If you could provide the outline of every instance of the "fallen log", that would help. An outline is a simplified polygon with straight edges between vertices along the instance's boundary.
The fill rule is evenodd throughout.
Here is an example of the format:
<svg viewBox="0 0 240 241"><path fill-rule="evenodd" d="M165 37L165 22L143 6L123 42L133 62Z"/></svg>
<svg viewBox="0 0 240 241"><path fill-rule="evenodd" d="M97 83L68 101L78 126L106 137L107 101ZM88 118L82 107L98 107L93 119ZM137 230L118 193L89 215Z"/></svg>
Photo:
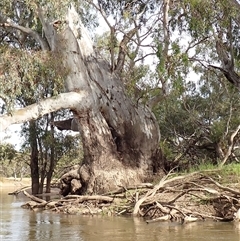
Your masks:
<svg viewBox="0 0 240 241"><path fill-rule="evenodd" d="M27 186L20 188L12 192L8 193L8 195L17 195L25 190L29 189L32 187L30 186Z"/></svg>
<svg viewBox="0 0 240 241"><path fill-rule="evenodd" d="M84 195L85 196L77 195L69 195L65 197L61 200L74 199L75 199L80 203L86 201L91 201L95 200L93 201L106 202L113 202L114 198L112 197L107 196L95 195L88 196Z"/></svg>
<svg viewBox="0 0 240 241"><path fill-rule="evenodd" d="M24 190L23 192L25 196L26 196L32 200L43 205L43 207L46 203L47 205L47 201L44 200L37 197L33 195L31 195L27 192Z"/></svg>

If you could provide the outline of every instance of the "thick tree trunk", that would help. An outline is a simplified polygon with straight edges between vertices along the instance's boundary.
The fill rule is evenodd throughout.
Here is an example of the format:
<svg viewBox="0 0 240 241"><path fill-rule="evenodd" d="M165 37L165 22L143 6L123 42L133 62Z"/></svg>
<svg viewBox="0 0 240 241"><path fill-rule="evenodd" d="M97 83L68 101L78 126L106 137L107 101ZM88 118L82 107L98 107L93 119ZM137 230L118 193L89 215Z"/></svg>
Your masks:
<svg viewBox="0 0 240 241"><path fill-rule="evenodd" d="M70 70L66 83L66 87L67 91L84 91L88 94L85 105L86 109L80 106L73 109L74 115L74 121L78 124L83 144L84 154L84 158L83 163L78 172L81 187L78 193L102 193L107 192L121 186L126 186L151 180L154 174L159 170L161 162L161 157L159 149L159 140L160 136L158 126L154 116L147 107L134 105L129 98L125 94L123 85L120 79L111 69L109 64L99 56L95 56L90 40L86 32L73 8L69 12L68 19L69 25L63 33L57 36L58 41L55 45L58 51L62 54L65 67ZM68 175L67 181L64 177L62 180L66 193L66 189L70 190L71 180ZM78 29L81 29L81 38L77 37ZM68 129L71 123L67 120L68 127Z"/></svg>
<svg viewBox="0 0 240 241"><path fill-rule="evenodd" d="M49 173L48 171L46 178L46 191L44 192L49 193L51 192L51 187L52 173Z"/></svg>

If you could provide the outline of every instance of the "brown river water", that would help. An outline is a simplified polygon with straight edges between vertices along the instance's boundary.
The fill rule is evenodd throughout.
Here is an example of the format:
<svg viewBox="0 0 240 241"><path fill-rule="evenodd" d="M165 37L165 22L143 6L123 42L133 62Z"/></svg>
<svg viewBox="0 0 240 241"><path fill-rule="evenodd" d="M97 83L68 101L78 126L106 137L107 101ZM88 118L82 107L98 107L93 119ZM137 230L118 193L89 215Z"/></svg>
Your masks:
<svg viewBox="0 0 240 241"><path fill-rule="evenodd" d="M15 197L7 194L12 189L0 188L0 241L66 241L145 241L210 241L214 240L221 241L240 241L240 223L233 222L231 223L225 223L208 221L184 224L165 222L152 223L148 224L141 219L130 217L112 217L102 216L94 217L75 215L69 215L52 213L47 211L36 212L28 210L22 209L21 206L27 199L22 196Z"/></svg>

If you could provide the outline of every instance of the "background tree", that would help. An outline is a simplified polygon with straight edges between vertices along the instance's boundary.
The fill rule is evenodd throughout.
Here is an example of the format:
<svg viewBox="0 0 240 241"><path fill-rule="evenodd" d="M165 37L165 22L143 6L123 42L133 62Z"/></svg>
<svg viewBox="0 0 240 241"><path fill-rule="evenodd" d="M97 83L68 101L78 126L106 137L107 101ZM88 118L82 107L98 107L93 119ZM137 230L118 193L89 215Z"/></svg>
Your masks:
<svg viewBox="0 0 240 241"><path fill-rule="evenodd" d="M16 151L16 150L13 145L7 144L1 144L0 147L0 176L5 177L14 177L14 179L18 178L22 179L25 175L29 176L30 174L28 158L29 156L27 152L21 151Z"/></svg>
<svg viewBox="0 0 240 241"><path fill-rule="evenodd" d="M160 125L162 136L162 146L171 162L166 163L172 167L179 165L183 168L211 160L215 164L225 157L231 145L235 146L232 150L232 157L236 160L238 149L238 136L235 136L234 142L231 141L231 137L239 125L237 118L239 92L233 89L232 84L239 89L238 85L238 62L239 62L237 42L239 25L238 24L239 15L237 10L240 4L236 1L215 0L217 1L164 1L169 3L169 8L164 8L169 11L165 13L169 21L163 21L163 29L167 30L166 34L158 32L165 40L159 41L159 51L157 55L159 59L159 64L157 68L162 83L167 86L163 100L164 104L160 103L156 108L156 113L160 118ZM193 75L194 72L199 76ZM228 80L229 84L225 81Z"/></svg>
<svg viewBox="0 0 240 241"><path fill-rule="evenodd" d="M24 125L24 126L21 132L25 139L21 149L30 151L31 154L29 158L30 162L32 182L32 192L35 194L43 193L45 182L46 184L46 192L49 193L51 189L51 181L55 172L55 177L57 177L57 173L62 172L62 168L61 164L58 169L56 167L59 161L67 166L76 164L76 159L80 162L82 158L82 154L80 150L80 141L79 137L75 136L71 136L70 133L64 133L54 130L53 124L53 113L45 115L37 120ZM61 118L63 113L55 113L55 118ZM73 160L71 162L69 158ZM68 114L64 113L65 116Z"/></svg>

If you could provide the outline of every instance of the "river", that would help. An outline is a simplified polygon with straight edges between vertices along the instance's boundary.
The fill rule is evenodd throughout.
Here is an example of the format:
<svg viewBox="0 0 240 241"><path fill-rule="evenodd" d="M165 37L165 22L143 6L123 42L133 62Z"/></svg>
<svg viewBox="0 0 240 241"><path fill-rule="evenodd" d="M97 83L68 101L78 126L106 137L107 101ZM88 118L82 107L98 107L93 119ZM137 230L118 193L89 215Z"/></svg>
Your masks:
<svg viewBox="0 0 240 241"><path fill-rule="evenodd" d="M231 222L233 223L209 222L211 221L182 224L168 222L162 223L153 223L147 224L143 219L128 217L112 217L102 216L94 217L75 215L69 215L53 213L46 211L36 212L28 210L22 209L21 206L27 199L21 195L17 197L15 196L7 195L8 190L0 188L0 241L7 241L76 241L152 241L210 241L214 240L221 241L240 241L240 223Z"/></svg>

